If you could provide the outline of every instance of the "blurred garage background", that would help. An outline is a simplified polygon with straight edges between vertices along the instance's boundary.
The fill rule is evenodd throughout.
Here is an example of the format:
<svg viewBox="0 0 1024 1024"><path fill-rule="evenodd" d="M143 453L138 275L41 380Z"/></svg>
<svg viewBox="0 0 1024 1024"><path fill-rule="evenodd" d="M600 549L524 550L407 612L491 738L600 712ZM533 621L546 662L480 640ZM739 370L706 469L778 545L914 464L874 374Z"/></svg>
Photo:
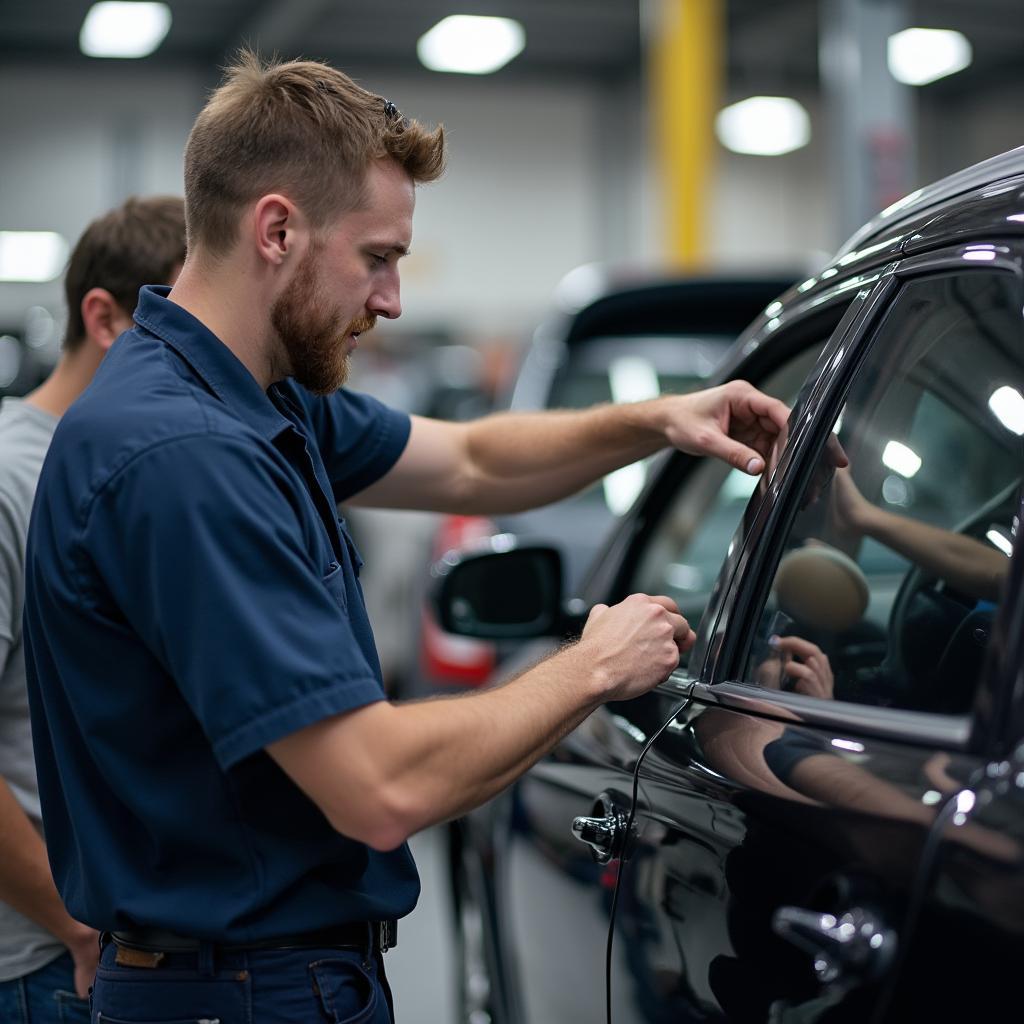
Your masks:
<svg viewBox="0 0 1024 1024"><path fill-rule="evenodd" d="M676 274L813 272L862 221L915 189L966 165L1024 143L1024 16L1020 0L485 0L456 4L440 0L201 0L93 5L87 0L0 0L0 394L22 394L41 380L57 358L63 318L60 277L69 247L92 218L132 194L181 193L183 146L192 121L231 53L245 43L264 53L327 59L419 120L445 123L450 145L449 172L441 182L420 190L413 253L403 264L404 317L378 327L357 355L354 384L408 410L452 417L475 415L502 403L533 330L554 302L581 303L604 266ZM411 671L417 585L434 525L428 516L363 514L354 521L369 564L366 584L386 669L397 686ZM416 843L425 879L424 899L390 958L405 1022L449 1020L447 929L438 854L429 835ZM450 15L499 20L446 23ZM466 66L491 54L494 68Z"/></svg>

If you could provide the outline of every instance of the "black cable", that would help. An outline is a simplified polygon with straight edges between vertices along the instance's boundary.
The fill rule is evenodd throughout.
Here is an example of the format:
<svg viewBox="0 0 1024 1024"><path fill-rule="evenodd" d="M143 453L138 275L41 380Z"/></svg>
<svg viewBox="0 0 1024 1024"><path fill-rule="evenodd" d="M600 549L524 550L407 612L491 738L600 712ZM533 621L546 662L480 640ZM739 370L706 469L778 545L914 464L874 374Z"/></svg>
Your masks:
<svg viewBox="0 0 1024 1024"><path fill-rule="evenodd" d="M612 1024L611 1003L611 970L614 932L617 907L622 876L625 866L627 849L633 826L638 798L639 776L641 766L649 750L664 731L691 703L691 692L649 739L641 751L633 772L631 802L624 833L610 912L609 926L606 947L605 969L606 977L606 1024Z"/></svg>

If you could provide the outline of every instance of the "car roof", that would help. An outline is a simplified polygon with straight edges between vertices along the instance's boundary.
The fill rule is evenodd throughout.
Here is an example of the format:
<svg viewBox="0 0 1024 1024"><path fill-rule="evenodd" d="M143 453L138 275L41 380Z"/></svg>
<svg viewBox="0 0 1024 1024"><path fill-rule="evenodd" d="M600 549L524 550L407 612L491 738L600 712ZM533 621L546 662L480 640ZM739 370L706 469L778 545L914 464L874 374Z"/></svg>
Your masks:
<svg viewBox="0 0 1024 1024"><path fill-rule="evenodd" d="M873 218L853 235L838 252L837 259L861 249L884 233L892 233L900 222L917 220L923 212L934 209L954 199L998 182L1024 174L1024 145L968 167L913 192L894 203Z"/></svg>

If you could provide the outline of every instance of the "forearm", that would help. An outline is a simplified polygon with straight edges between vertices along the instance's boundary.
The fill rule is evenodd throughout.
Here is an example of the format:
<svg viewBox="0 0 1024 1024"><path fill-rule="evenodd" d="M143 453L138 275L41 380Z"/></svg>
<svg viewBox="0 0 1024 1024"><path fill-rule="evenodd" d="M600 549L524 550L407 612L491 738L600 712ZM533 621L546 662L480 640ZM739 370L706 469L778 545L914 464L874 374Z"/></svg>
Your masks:
<svg viewBox="0 0 1024 1024"><path fill-rule="evenodd" d="M947 582L955 589L979 599L996 601L1009 562L1005 555L971 537L938 528L916 520L912 520L870 505L862 525L863 532L919 566L926 572Z"/></svg>
<svg viewBox="0 0 1024 1024"><path fill-rule="evenodd" d="M498 793L550 749L600 703L600 674L580 644L565 649L508 684L471 695L394 705L380 702L309 729L301 741L303 763L314 768L295 770L294 737L269 746L269 751L308 793L319 794L317 802L336 829L380 849L392 848L426 826L455 817ZM332 785L330 781L345 778L345 785Z"/></svg>
<svg viewBox="0 0 1024 1024"><path fill-rule="evenodd" d="M569 411L541 414L499 413L468 425L466 441L467 462L473 469L462 507L480 513L511 512L542 505L567 497L613 471L656 452L666 444L663 421L664 405L656 400L638 403L600 406L583 411Z"/></svg>
<svg viewBox="0 0 1024 1024"><path fill-rule="evenodd" d="M68 914L54 885L43 841L4 780L0 777L0 899L45 929L67 945L73 944L81 935L83 927Z"/></svg>

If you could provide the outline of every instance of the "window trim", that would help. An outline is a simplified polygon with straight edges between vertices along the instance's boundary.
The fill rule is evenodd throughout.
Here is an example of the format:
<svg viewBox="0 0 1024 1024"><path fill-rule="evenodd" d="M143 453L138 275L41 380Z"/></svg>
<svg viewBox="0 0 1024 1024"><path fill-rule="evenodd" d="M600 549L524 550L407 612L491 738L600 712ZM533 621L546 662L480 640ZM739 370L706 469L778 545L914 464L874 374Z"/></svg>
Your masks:
<svg viewBox="0 0 1024 1024"><path fill-rule="evenodd" d="M720 639L716 659L708 661L693 694L700 701L721 693L713 702L729 706L757 704L762 714L773 705L814 724L854 730L867 735L919 744L936 744L944 748L973 750L988 731L976 706L983 692L999 684L992 656L987 660L976 690L975 710L962 716L872 707L851 702L827 701L762 688L741 679L757 614L764 606L777 563L776 540L791 528L797 503L826 435L875 343L881 322L909 282L952 271L1011 273L1023 291L1022 268L1013 250L993 241L994 259L983 261L965 260L966 244L891 263L869 297L859 318L833 348L843 354L815 380L803 405L808 410L772 480L758 512L759 521L745 539L743 550L714 632ZM996 622L1001 624L1007 610L1002 608Z"/></svg>

